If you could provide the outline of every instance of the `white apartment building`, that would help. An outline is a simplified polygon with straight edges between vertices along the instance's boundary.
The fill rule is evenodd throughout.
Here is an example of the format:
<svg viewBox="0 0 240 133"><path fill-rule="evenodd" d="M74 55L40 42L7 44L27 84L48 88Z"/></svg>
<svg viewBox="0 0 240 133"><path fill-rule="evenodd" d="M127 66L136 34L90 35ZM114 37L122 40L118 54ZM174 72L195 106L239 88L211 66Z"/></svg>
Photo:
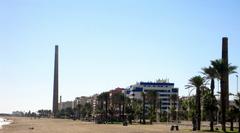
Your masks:
<svg viewBox="0 0 240 133"><path fill-rule="evenodd" d="M76 106L80 104L82 105L86 105L84 104L89 103L91 104L93 109L92 116L95 116L96 110L97 98L98 94L95 94L91 96L86 96L76 97L74 101L74 107L78 107Z"/></svg>
<svg viewBox="0 0 240 133"><path fill-rule="evenodd" d="M158 107L161 107L161 111L168 111L171 107L171 98L170 100L171 95L176 94L178 97L178 88L174 88L174 83L162 82L140 82L135 84L130 86L130 87L127 91L127 95L131 98L138 99L142 99L142 92L146 93L151 90L153 90L157 92L158 96L158 100L161 101L161 105ZM178 108L178 100L176 103L176 107Z"/></svg>

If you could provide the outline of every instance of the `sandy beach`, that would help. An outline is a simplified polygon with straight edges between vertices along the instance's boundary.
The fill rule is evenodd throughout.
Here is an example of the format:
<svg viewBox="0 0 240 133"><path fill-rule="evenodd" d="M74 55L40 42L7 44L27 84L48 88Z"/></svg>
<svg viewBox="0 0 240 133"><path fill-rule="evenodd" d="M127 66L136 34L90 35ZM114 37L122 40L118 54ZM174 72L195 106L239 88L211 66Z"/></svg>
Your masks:
<svg viewBox="0 0 240 133"><path fill-rule="evenodd" d="M0 133L163 133L170 132L170 125L163 124L143 125L138 125L140 124L135 125L123 126L120 124L97 124L89 122L75 121L71 120L55 119L47 119L43 118L39 119L23 118L13 117L9 117L14 121L12 124L2 127L4 128L0 130ZM177 132L191 132L191 127L181 126L180 127L180 131Z"/></svg>

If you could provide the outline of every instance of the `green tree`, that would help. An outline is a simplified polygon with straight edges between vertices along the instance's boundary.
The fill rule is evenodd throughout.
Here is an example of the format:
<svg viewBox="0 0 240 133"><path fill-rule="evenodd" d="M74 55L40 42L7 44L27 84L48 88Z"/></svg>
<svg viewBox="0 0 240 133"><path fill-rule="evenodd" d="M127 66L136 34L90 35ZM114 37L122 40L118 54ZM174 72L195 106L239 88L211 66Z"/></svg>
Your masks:
<svg viewBox="0 0 240 133"><path fill-rule="evenodd" d="M132 104L131 102L133 113L133 119L140 119L140 123L141 122L142 112L143 108L142 110L142 100L134 99L132 99Z"/></svg>
<svg viewBox="0 0 240 133"><path fill-rule="evenodd" d="M195 107L196 103L196 96L192 96L187 99L188 100L188 104L189 110L188 118L192 118L192 116L194 116L196 112L196 105Z"/></svg>
<svg viewBox="0 0 240 133"><path fill-rule="evenodd" d="M147 90L146 96L148 100L148 102L150 105L149 111L150 113L150 123L151 125L153 121L156 121L156 107L157 99L158 95L157 97L157 92L153 90L149 90L148 92Z"/></svg>
<svg viewBox="0 0 240 133"><path fill-rule="evenodd" d="M204 78L200 76L196 76L192 77L189 81L189 84L185 86L187 87L185 88L192 88L192 87L196 88L196 101L195 99L196 103L196 118L197 126L197 130L200 130L201 126L201 89L205 88L206 86L206 82L205 78Z"/></svg>
<svg viewBox="0 0 240 133"><path fill-rule="evenodd" d="M118 114L118 119L121 120L122 120L121 116L125 115L123 114L124 112L123 113L124 108L123 110L124 104L124 94L120 92L112 94L111 98L112 102L113 112L119 113Z"/></svg>
<svg viewBox="0 0 240 133"><path fill-rule="evenodd" d="M127 116L129 123L130 124L132 124L132 120L134 119L134 113L133 106L133 102L132 101L134 100L132 100L128 97L125 96L124 100L125 99L124 101L126 102L124 102L125 106L125 112Z"/></svg>
<svg viewBox="0 0 240 133"><path fill-rule="evenodd" d="M107 122L108 118L108 111L109 97L109 92L104 92L103 95L104 100L105 104L105 119Z"/></svg>
<svg viewBox="0 0 240 133"><path fill-rule="evenodd" d="M145 102L146 96L145 92L143 92L141 93L142 97L142 102L143 100L142 105L142 114L143 124L146 124L145 117L145 111L146 111L145 107L146 101Z"/></svg>
<svg viewBox="0 0 240 133"><path fill-rule="evenodd" d="M81 117L81 112L82 106L83 105L79 104L77 105L75 111L76 109L76 113L79 120Z"/></svg>
<svg viewBox="0 0 240 133"><path fill-rule="evenodd" d="M176 108L177 110L176 105L178 100L178 96L175 94L171 95L170 97L172 108L171 107L172 112L171 110L172 118L172 120L175 121L177 120L177 117Z"/></svg>
<svg viewBox="0 0 240 133"><path fill-rule="evenodd" d="M238 129L239 133L240 131L240 93L237 93L237 94L234 100L236 107L238 111L237 110L238 114L237 112L238 120L238 124L239 122Z"/></svg>
<svg viewBox="0 0 240 133"><path fill-rule="evenodd" d="M38 110L38 113L40 117L50 117L51 115L51 110L45 110L41 109L43 110Z"/></svg>
<svg viewBox="0 0 240 133"><path fill-rule="evenodd" d="M91 118L92 113L93 109L91 104L89 103L85 103L81 110L82 115L83 113L83 118L86 119L90 120L88 119Z"/></svg>
<svg viewBox="0 0 240 133"><path fill-rule="evenodd" d="M104 104L104 99L102 93L101 94L97 96L97 104L96 113L101 115L102 116L104 112L104 106L103 108Z"/></svg>
<svg viewBox="0 0 240 133"><path fill-rule="evenodd" d="M202 67L203 73L206 77L206 78L211 80L210 86L211 90L211 95L210 93L212 100L210 101L214 101L215 95L214 97L215 82L215 78L217 78L217 73L216 69L215 69L211 66L203 68ZM214 126L213 128L214 121L214 117L213 113L214 115L213 111L215 110L210 110L210 131L214 131ZM212 102L212 106L214 106L215 103Z"/></svg>
<svg viewBox="0 0 240 133"><path fill-rule="evenodd" d="M157 99L157 106L156 106L158 110L159 108L159 112L155 112L158 114L156 114L157 116L156 118L159 122L161 119L162 114L161 116L162 113L162 99L158 98Z"/></svg>
<svg viewBox="0 0 240 133"><path fill-rule="evenodd" d="M229 87L228 89L227 77L224 75L230 75L228 74L236 73L237 66L233 66L230 64L226 64L223 60L219 59L211 61L211 64L216 71L217 72L217 76L220 80L221 92L221 104L222 120L222 130L225 131L226 131L226 111L228 106L227 106L229 101L227 101L228 98L226 97L229 97L228 91Z"/></svg>
<svg viewBox="0 0 240 133"><path fill-rule="evenodd" d="M189 103L189 98L181 97L183 98L179 98L179 119L183 120L187 120L188 118L188 111L189 105L190 101Z"/></svg>
<svg viewBox="0 0 240 133"><path fill-rule="evenodd" d="M101 119L100 121L103 121L103 118L102 117L104 113L104 118L105 122L107 122L108 116L108 112L109 98L109 92L105 92L101 93L97 98L98 102L98 108L97 112L100 113L100 118L101 116L100 120Z"/></svg>
<svg viewBox="0 0 240 133"><path fill-rule="evenodd" d="M210 126L210 130L213 131L213 123L212 123L214 119L214 117L218 108L217 107L217 101L214 95L211 94L213 93L209 91L211 90L207 91L203 97L203 107L206 112L205 112L207 116L208 119L209 117L211 122Z"/></svg>
<svg viewBox="0 0 240 133"><path fill-rule="evenodd" d="M237 117L238 115L239 110L235 107L236 106L230 105L229 110L227 113L228 115L228 117L230 121L230 131L233 131L233 123L236 119L236 115Z"/></svg>
<svg viewBox="0 0 240 133"><path fill-rule="evenodd" d="M66 118L67 117L68 118L72 118L74 115L74 110L70 107L69 107L64 110Z"/></svg>

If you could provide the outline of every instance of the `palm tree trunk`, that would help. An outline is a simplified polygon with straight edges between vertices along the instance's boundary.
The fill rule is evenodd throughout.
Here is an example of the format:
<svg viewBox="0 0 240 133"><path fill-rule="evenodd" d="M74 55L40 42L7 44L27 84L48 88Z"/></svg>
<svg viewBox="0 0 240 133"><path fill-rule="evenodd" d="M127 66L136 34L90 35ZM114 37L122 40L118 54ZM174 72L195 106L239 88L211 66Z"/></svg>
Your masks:
<svg viewBox="0 0 240 133"><path fill-rule="evenodd" d="M150 124L152 125L153 120L153 116L154 112L153 114L154 110L153 112L153 107L149 107L151 108L150 113Z"/></svg>
<svg viewBox="0 0 240 133"><path fill-rule="evenodd" d="M108 110L107 112L108 108L108 101L109 100L105 99L106 100L105 109L105 120L107 123L108 119L107 121L108 118L107 113L108 115Z"/></svg>
<svg viewBox="0 0 240 133"><path fill-rule="evenodd" d="M201 97L200 94L201 92L199 87L195 90L197 91L196 94L196 105L197 105L196 109L196 113L197 117L196 115L197 119L197 130L200 130L201 128L201 105L200 101L201 103L200 98Z"/></svg>
<svg viewBox="0 0 240 133"><path fill-rule="evenodd" d="M233 131L233 118L231 118L230 125L230 131Z"/></svg>
<svg viewBox="0 0 240 133"><path fill-rule="evenodd" d="M174 107L173 116L173 121L176 121L176 103L174 99L173 104L173 109Z"/></svg>
<svg viewBox="0 0 240 133"><path fill-rule="evenodd" d="M214 125L214 123L211 117L210 127L210 131L214 131L214 126L213 128Z"/></svg>
<svg viewBox="0 0 240 133"><path fill-rule="evenodd" d="M143 124L146 124L145 117L145 94L143 94L143 114L142 112L143 120Z"/></svg>
<svg viewBox="0 0 240 133"><path fill-rule="evenodd" d="M162 114L162 108L161 110L162 106L161 105L162 103L160 98L159 109L160 109L159 114L159 123L161 120L161 116L162 118L161 112Z"/></svg>
<svg viewBox="0 0 240 133"><path fill-rule="evenodd" d="M221 79L220 83L221 85L220 84L221 88L221 103L222 117L222 129L225 133L226 131L226 93L225 84L225 80Z"/></svg>
<svg viewBox="0 0 240 133"><path fill-rule="evenodd" d="M142 115L140 113L140 124L142 124L142 116L141 118Z"/></svg>
<svg viewBox="0 0 240 133"><path fill-rule="evenodd" d="M238 122L239 126L238 127L238 132L240 132L240 118L239 116Z"/></svg>
<svg viewBox="0 0 240 133"><path fill-rule="evenodd" d="M117 119L121 120L122 111L121 110L121 104L119 102L119 118Z"/></svg>
<svg viewBox="0 0 240 133"><path fill-rule="evenodd" d="M214 131L213 122L214 124L214 113L212 109L210 112L211 117L210 120L211 118L210 125L210 131ZM211 97L214 98L214 90L215 86L214 79L213 77L211 80Z"/></svg>
<svg viewBox="0 0 240 133"><path fill-rule="evenodd" d="M122 111L123 117L123 121L125 121L125 96L123 96L123 107Z"/></svg>
<svg viewBox="0 0 240 133"><path fill-rule="evenodd" d="M155 123L156 121L156 113L157 115L156 110L156 97L154 98L153 107L153 112L154 110L153 115L155 116L153 120Z"/></svg>

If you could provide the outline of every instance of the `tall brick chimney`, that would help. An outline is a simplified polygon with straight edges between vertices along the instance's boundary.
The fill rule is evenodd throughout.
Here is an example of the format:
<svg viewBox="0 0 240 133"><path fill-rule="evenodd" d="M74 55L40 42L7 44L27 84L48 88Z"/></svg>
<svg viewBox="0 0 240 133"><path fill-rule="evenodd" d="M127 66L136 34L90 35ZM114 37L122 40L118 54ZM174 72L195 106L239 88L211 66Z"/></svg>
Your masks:
<svg viewBox="0 0 240 133"><path fill-rule="evenodd" d="M224 64L228 65L228 39L227 37L223 37L222 40L222 60ZM229 105L229 73L226 71L223 76L224 76L223 79L225 83L224 89L226 96L224 97L226 97L225 101L226 99L226 108L228 111Z"/></svg>
<svg viewBox="0 0 240 133"><path fill-rule="evenodd" d="M56 115L58 111L58 75L59 77L58 72L58 51L59 53L58 48L58 47L56 44L55 49L55 56L54 71L54 77L53 92L53 107L52 109L54 117L56 117Z"/></svg>

